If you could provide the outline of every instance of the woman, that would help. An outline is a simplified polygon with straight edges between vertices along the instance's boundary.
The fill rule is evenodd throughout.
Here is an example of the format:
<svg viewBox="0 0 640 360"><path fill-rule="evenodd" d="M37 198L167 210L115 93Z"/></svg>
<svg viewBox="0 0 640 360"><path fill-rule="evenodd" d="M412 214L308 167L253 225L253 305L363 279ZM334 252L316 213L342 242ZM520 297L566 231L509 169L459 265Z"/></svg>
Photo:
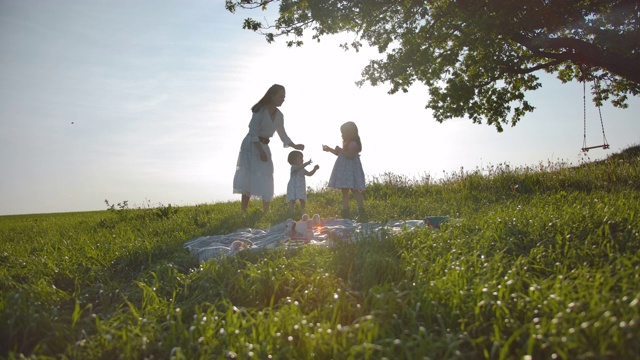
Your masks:
<svg viewBox="0 0 640 360"><path fill-rule="evenodd" d="M261 197L263 202L263 211L267 213L274 193L273 164L269 144L270 139L276 130L285 147L291 147L298 150L304 150L304 144L294 144L287 135L284 126L283 114L278 108L285 100L285 88L281 85L275 84L270 87L266 93L251 109L253 114L249 126L249 131L242 143L237 163L232 192L242 194L241 203L242 212L246 212L251 197Z"/></svg>

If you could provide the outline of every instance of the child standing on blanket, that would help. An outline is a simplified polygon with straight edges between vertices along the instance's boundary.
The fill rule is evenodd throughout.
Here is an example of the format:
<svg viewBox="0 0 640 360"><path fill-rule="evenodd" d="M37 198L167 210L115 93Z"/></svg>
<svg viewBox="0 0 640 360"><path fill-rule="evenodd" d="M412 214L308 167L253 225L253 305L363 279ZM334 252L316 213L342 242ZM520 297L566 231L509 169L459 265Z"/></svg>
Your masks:
<svg viewBox="0 0 640 360"><path fill-rule="evenodd" d="M337 145L334 149L323 144L323 150L332 153L337 156L330 178L328 185L329 188L333 188L340 189L342 193L342 216L345 218L350 218L349 191L353 193L358 206L359 214L361 217L365 217L363 203L363 192L365 188L365 177L359 154L363 148L356 124L350 121L343 124L340 128L343 142L341 147Z"/></svg>
<svg viewBox="0 0 640 360"><path fill-rule="evenodd" d="M288 162L291 164L290 177L287 188L287 199L289 206L289 211L292 212L296 201L300 201L301 210L304 211L306 203L306 183L305 176L313 176L320 166L315 165L312 171L308 171L304 168L311 164L312 160L304 162L303 153L299 151L291 151L288 156Z"/></svg>

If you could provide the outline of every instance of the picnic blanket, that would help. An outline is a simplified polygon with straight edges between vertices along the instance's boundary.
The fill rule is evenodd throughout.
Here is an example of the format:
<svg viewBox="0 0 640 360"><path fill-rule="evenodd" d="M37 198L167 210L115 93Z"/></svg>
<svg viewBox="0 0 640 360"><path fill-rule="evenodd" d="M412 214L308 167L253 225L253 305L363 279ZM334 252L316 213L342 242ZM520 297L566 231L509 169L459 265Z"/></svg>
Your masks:
<svg viewBox="0 0 640 360"><path fill-rule="evenodd" d="M431 216L418 220L405 220L391 221L385 224L374 222L360 223L347 219L327 219L322 221L322 225L314 229L314 236L301 238L287 236L285 229L285 221L266 229L258 229L248 228L240 229L232 234L204 236L189 240L182 245L201 261L225 255L233 255L238 252L248 249L274 248L282 246L289 247L296 247L304 245L329 245L335 239L348 240L356 240L368 237L375 237L380 238L426 226L438 229L441 223L447 220L447 216Z"/></svg>

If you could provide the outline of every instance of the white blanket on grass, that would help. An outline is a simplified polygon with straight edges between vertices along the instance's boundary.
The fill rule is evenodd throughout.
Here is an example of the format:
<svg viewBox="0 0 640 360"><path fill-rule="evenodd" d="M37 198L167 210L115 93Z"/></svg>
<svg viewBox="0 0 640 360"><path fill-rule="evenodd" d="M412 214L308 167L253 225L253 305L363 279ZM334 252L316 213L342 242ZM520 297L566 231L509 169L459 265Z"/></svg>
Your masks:
<svg viewBox="0 0 640 360"><path fill-rule="evenodd" d="M391 221L385 224L372 222L358 223L348 219L327 219L322 222L322 225L314 230L314 236L310 238L292 238L285 233L285 222L281 223L266 229L258 229L246 228L227 235L216 235L199 237L186 242L182 245L201 261L205 261L211 258L227 255L232 255L241 250L248 249L274 248L280 246L291 247L303 244L314 245L328 245L333 240L339 239L346 240L356 240L367 237L375 237L379 238L425 226L425 220L409 220ZM247 245L239 249L231 245L237 240Z"/></svg>

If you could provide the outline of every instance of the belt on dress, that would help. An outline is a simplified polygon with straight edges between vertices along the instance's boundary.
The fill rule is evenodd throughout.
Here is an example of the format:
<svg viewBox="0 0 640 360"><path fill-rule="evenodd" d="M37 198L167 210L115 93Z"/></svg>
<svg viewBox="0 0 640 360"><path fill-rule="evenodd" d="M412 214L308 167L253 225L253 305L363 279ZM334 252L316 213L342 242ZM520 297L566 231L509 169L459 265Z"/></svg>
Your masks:
<svg viewBox="0 0 640 360"><path fill-rule="evenodd" d="M270 138L260 137L258 137L260 142L266 145L269 144L270 140Z"/></svg>

